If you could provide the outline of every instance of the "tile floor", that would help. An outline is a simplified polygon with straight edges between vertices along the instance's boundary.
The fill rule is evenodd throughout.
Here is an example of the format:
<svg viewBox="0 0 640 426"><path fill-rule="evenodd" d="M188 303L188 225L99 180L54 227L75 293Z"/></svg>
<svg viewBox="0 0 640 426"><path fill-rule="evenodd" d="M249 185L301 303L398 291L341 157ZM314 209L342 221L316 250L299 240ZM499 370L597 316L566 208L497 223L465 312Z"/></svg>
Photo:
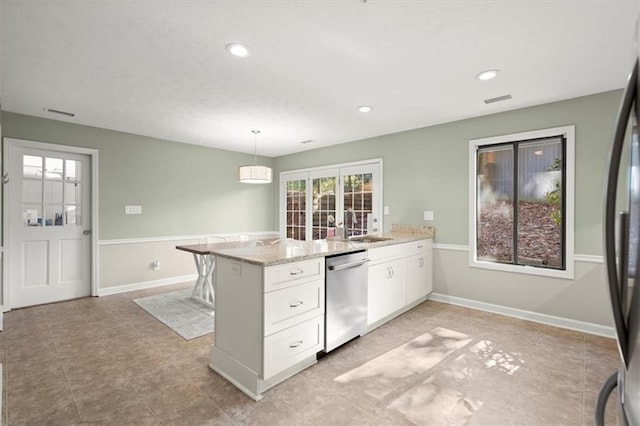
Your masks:
<svg viewBox="0 0 640 426"><path fill-rule="evenodd" d="M281 425L434 425L457 424L514 425L592 425L593 406L600 385L619 363L614 340L429 301L326 356L317 364L266 392L262 401L255 403L206 366L212 334L186 342L131 301L135 298L189 287L185 284L98 298L90 298L18 310L5 314L5 331L0 334L0 359L4 366L3 425L199 425L222 424ZM607 415L607 424L616 424L612 400Z"/></svg>

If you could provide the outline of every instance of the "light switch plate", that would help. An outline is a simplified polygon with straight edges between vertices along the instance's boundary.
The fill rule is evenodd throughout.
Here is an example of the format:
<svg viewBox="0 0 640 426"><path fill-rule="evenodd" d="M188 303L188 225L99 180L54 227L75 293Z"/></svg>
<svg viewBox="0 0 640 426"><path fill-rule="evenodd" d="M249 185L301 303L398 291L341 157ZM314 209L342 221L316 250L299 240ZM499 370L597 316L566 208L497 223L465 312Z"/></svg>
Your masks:
<svg viewBox="0 0 640 426"><path fill-rule="evenodd" d="M129 215L131 214L138 215L142 214L142 206L138 205L126 205L125 208L125 214Z"/></svg>
<svg viewBox="0 0 640 426"><path fill-rule="evenodd" d="M384 206L384 215L388 215L390 214L389 211L389 206Z"/></svg>
<svg viewBox="0 0 640 426"><path fill-rule="evenodd" d="M432 211L424 211L424 220L427 221L433 221L434 219L434 212Z"/></svg>

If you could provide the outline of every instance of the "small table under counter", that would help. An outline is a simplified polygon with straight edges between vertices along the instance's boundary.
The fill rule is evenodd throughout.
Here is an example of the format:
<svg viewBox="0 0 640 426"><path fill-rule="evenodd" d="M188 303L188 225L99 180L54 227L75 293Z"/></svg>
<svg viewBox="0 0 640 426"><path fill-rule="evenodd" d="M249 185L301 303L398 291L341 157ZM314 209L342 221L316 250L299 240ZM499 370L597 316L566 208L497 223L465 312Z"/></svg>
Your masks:
<svg viewBox="0 0 640 426"><path fill-rule="evenodd" d="M209 366L255 400L260 400L263 392L317 362L317 354L325 350L325 257L360 252L377 267L372 269L376 274L373 286L369 275L369 307L373 301L374 316L368 318L369 331L425 300L430 290L431 278L425 286L407 282L420 276L431 277L430 256L432 232L430 233L394 232L385 237L391 238L372 242L358 242L339 240L287 241L261 246L212 250L216 255L215 282L215 331ZM380 307L391 294L393 298L392 310ZM388 258L393 263L393 272L383 264ZM388 280L377 276L380 269L387 272ZM428 269L428 274L419 272L420 268Z"/></svg>

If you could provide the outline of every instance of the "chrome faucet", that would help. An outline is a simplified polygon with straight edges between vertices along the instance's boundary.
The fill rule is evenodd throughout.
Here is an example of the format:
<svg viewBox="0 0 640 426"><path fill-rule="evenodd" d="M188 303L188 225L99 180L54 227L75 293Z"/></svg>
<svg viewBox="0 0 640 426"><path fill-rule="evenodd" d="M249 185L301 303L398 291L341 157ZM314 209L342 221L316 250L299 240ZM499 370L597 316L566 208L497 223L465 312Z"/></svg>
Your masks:
<svg viewBox="0 0 640 426"><path fill-rule="evenodd" d="M351 234L352 236L355 229L355 225L358 223L355 211L354 212L353 208L349 208L345 211L344 216L344 223L343 221L344 230L343 228L344 233L343 237L344 239L348 239L349 235L349 228L352 228L351 229ZM349 216L351 216L351 226L349 227Z"/></svg>

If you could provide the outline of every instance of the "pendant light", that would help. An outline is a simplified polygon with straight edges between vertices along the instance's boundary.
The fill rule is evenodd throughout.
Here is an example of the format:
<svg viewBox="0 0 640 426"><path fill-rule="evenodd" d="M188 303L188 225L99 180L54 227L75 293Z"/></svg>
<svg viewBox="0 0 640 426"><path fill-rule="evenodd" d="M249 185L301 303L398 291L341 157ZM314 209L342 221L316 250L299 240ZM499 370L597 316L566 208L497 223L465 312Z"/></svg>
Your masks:
<svg viewBox="0 0 640 426"><path fill-rule="evenodd" d="M260 130L253 130L251 131L254 135L254 165L245 165L239 167L239 182L243 183L258 184L272 183L272 169L266 166L261 166L257 165L257 136L260 132Z"/></svg>

